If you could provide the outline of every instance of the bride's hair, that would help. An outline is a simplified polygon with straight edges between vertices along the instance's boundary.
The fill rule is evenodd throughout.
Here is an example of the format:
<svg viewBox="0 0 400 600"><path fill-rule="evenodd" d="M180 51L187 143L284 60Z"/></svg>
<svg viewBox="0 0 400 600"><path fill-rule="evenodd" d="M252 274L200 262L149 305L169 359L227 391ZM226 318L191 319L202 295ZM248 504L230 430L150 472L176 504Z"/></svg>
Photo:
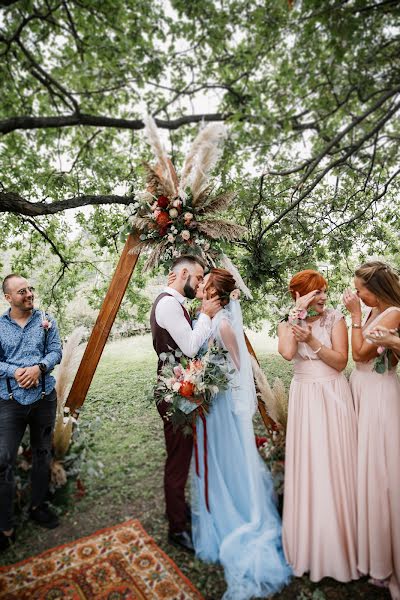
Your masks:
<svg viewBox="0 0 400 600"><path fill-rule="evenodd" d="M303 296L315 290L318 290L328 286L327 282L323 276L317 271L309 269L298 272L292 278L289 283L289 291L293 299L296 299L296 292Z"/></svg>
<svg viewBox="0 0 400 600"><path fill-rule="evenodd" d="M230 294L236 287L236 283L234 278L230 272L224 269L217 268L213 268L210 272L209 278L204 289L205 292L211 287L215 288L217 294L221 301L221 306L224 306L228 304L230 300Z"/></svg>
<svg viewBox="0 0 400 600"><path fill-rule="evenodd" d="M391 306L395 306L400 307L400 284L398 274L392 269L390 265L380 261L371 261L360 265L355 272L355 276L361 279L367 289L379 298Z"/></svg>

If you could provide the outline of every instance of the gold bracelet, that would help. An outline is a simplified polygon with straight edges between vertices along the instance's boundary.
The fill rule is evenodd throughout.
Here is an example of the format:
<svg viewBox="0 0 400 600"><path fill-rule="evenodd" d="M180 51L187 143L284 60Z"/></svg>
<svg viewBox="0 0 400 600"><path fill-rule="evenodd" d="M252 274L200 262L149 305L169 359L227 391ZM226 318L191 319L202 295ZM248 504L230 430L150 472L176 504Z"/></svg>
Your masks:
<svg viewBox="0 0 400 600"><path fill-rule="evenodd" d="M361 324L358 324L352 323L352 328L357 329L361 329L362 325L361 327Z"/></svg>
<svg viewBox="0 0 400 600"><path fill-rule="evenodd" d="M321 345L318 349L314 350L314 353L317 354L320 352L323 347L323 345Z"/></svg>

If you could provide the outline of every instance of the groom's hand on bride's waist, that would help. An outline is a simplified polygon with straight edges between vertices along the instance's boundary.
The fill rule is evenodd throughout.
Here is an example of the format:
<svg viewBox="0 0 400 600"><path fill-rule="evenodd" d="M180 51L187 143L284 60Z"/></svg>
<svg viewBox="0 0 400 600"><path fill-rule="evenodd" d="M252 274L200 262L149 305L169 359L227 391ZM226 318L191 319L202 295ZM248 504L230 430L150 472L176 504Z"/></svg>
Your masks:
<svg viewBox="0 0 400 600"><path fill-rule="evenodd" d="M207 315L211 318L213 318L218 311L222 309L219 297L215 297L211 299L203 299L202 305L201 308L201 312L205 313Z"/></svg>

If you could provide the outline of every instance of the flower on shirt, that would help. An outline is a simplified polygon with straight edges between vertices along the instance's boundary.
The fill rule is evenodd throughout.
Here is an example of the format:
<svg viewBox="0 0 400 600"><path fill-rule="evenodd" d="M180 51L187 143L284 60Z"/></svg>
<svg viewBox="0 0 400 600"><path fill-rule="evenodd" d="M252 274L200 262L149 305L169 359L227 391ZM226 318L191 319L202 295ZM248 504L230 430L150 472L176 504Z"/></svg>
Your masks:
<svg viewBox="0 0 400 600"><path fill-rule="evenodd" d="M52 327L52 323L50 319L49 319L44 311L41 311L41 318L42 316L41 327L46 331L47 331Z"/></svg>

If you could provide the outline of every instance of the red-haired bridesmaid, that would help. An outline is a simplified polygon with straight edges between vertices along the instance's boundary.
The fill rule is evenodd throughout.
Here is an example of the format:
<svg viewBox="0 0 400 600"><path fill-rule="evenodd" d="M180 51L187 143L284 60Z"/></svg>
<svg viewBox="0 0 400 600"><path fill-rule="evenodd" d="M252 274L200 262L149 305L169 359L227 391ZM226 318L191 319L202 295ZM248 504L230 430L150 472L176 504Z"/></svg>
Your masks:
<svg viewBox="0 0 400 600"><path fill-rule="evenodd" d="M278 329L280 354L288 361L294 361L294 375L290 389L288 422L286 442L284 506L283 515L283 541L286 557L297 577L309 572L312 582L328 576L343 582L358 578L356 548L356 472L357 438L356 417L349 385L343 373L348 359L348 339L347 328L341 313L333 309L326 309L327 282L318 271L306 270L296 274L290 281L289 290L296 303L287 322L282 322Z"/></svg>

